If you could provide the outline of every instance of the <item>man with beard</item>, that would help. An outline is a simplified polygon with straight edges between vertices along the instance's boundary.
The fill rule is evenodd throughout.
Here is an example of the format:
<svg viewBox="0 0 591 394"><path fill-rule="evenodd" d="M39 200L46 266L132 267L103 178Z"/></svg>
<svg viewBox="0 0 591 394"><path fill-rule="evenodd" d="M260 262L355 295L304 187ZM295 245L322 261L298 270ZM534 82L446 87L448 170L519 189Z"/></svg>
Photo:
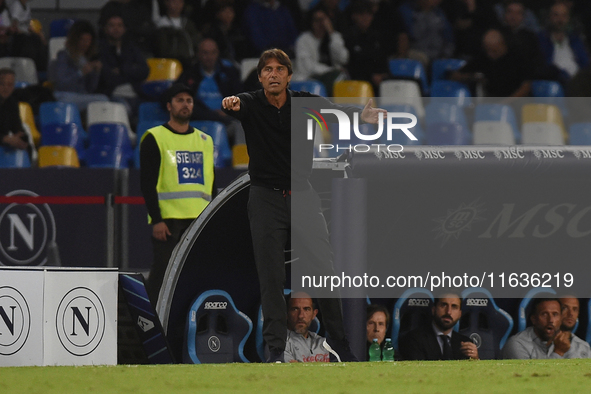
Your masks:
<svg viewBox="0 0 591 394"><path fill-rule="evenodd" d="M214 190L214 151L212 137L189 125L193 107L193 96L190 88L181 84L173 84L165 94L167 110L170 114L170 120L163 125L147 130L143 136L140 147L141 188L149 215L149 222L153 227L152 238L154 257L148 280L148 292L151 302L156 303L172 251L194 219L204 210L211 200Z"/></svg>
<svg viewBox="0 0 591 394"><path fill-rule="evenodd" d="M533 303L530 318L532 325L523 331L509 338L502 350L502 358L507 359L545 359L576 358L574 351L574 346L571 352L571 344L569 338L571 334L567 331L561 331L562 316L561 305L558 299L554 298L538 298Z"/></svg>
<svg viewBox="0 0 591 394"><path fill-rule="evenodd" d="M456 293L447 292L442 294L440 298L436 298L432 310L433 319L430 325L413 330L400 339L399 346L402 359L407 360L445 360L478 359L478 350L475 344L467 337L454 331L453 328L461 317L461 299Z"/></svg>
<svg viewBox="0 0 591 394"><path fill-rule="evenodd" d="M564 296L559 299L562 309L562 319L561 330L565 335L565 340L569 342L570 348L565 356L571 356L569 358L591 358L591 349L588 343L576 336L573 332L579 316L580 308L579 301L577 298L570 296Z"/></svg>
<svg viewBox="0 0 591 394"><path fill-rule="evenodd" d="M316 316L318 311L309 295L303 292L299 292L289 296L287 303L287 324L288 330L284 358L285 362L330 362L330 354L324 347L325 338L320 336L309 330L310 325Z"/></svg>

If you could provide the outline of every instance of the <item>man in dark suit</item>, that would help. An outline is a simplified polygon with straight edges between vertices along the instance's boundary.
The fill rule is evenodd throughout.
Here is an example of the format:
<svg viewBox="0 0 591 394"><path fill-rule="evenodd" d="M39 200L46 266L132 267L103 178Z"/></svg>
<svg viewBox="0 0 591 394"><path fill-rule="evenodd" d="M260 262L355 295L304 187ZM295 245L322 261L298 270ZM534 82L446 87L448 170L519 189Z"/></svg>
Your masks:
<svg viewBox="0 0 591 394"><path fill-rule="evenodd" d="M427 326L412 330L398 341L402 359L407 360L448 360L471 359L478 359L478 350L475 344L467 337L452 330L461 317L461 301L458 295L454 293L444 293L440 298L436 298L432 311L433 316L432 323Z"/></svg>

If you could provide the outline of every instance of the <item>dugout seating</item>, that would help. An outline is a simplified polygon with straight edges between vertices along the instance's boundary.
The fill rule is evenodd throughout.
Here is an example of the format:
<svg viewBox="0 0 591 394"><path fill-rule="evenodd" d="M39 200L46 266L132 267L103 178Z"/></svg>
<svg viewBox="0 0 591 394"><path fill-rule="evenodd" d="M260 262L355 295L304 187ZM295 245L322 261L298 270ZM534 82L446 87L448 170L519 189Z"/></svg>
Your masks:
<svg viewBox="0 0 591 394"><path fill-rule="evenodd" d="M192 364L213 363L249 362L244 353L244 346L253 328L252 322L248 316L236 308L231 296L223 290L207 290L197 297L188 310L183 348L183 362Z"/></svg>
<svg viewBox="0 0 591 394"><path fill-rule="evenodd" d="M487 289L481 288L470 288L462 291L462 316L460 322L460 326L459 333L468 336L478 346L479 359L495 359L500 357L500 352L511 332L513 327L513 320L509 314L497 306L491 294Z"/></svg>
<svg viewBox="0 0 591 394"><path fill-rule="evenodd" d="M410 331L421 326L430 324L432 317L431 309L434 303L434 298L432 293L428 289L420 288L412 288L405 291L395 303L392 315L392 324L391 333L392 343L397 353L399 348L398 344L399 338Z"/></svg>
<svg viewBox="0 0 591 394"><path fill-rule="evenodd" d="M534 288L527 292L520 303L519 307L518 316L518 322L517 331L520 332L526 329L530 324L529 317L531 309L532 302L534 298L549 297L556 297L556 292L553 288L545 287L537 287L539 288Z"/></svg>

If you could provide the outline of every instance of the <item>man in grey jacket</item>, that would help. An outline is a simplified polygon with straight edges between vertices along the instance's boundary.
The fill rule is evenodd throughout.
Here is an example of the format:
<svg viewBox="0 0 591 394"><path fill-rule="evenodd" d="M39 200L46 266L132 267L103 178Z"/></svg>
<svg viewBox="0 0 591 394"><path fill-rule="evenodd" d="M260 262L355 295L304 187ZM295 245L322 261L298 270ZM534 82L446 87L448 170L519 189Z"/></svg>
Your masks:
<svg viewBox="0 0 591 394"><path fill-rule="evenodd" d="M287 301L287 322L288 330L284 358L285 362L330 362L330 355L328 351L324 346L325 338L309 330L310 325L317 315L318 311L309 295L303 292L299 292L290 295Z"/></svg>

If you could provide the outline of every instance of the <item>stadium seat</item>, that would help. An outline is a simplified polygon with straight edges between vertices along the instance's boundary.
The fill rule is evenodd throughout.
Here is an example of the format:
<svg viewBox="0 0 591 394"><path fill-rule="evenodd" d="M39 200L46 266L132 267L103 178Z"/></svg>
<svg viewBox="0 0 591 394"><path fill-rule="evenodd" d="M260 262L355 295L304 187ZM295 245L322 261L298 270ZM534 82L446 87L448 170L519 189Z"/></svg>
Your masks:
<svg viewBox="0 0 591 394"><path fill-rule="evenodd" d="M106 146L120 148L125 159L131 159L133 148L128 136L129 132L126 127L126 126L120 123L96 123L89 126L89 140L91 146Z"/></svg>
<svg viewBox="0 0 591 394"><path fill-rule="evenodd" d="M147 121L151 121L155 120L159 121L163 123L169 121L169 113L162 107L160 103L156 102L144 102L139 105L138 122Z"/></svg>
<svg viewBox="0 0 591 394"><path fill-rule="evenodd" d="M226 167L232 165L232 152L230 148L225 127L222 123L211 121L191 121L190 125L211 136L214 144L214 163L215 167Z"/></svg>
<svg viewBox="0 0 591 394"><path fill-rule="evenodd" d="M138 122L136 129L137 141L137 145L139 145L141 141L141 139L143 135L148 129L159 126L165 123L166 123L166 121L154 120L146 120Z"/></svg>
<svg viewBox="0 0 591 394"><path fill-rule="evenodd" d="M57 123L76 123L82 130L82 120L78 108L75 104L63 102L45 102L40 105L40 113L39 118L41 127L48 124Z"/></svg>
<svg viewBox="0 0 591 394"><path fill-rule="evenodd" d="M37 34L41 33L43 30L43 26L40 20L38 19L31 19L29 23L29 27L31 31Z"/></svg>
<svg viewBox="0 0 591 394"><path fill-rule="evenodd" d="M481 288L470 288L462 291L462 316L460 322L460 326L459 333L471 338L478 348L478 354L480 359L496 359L500 357L500 352L511 332L513 327L513 320L509 314L497 306L491 294L487 289Z"/></svg>
<svg viewBox="0 0 591 394"><path fill-rule="evenodd" d="M399 144L404 146L415 145L421 145L425 139L425 134L419 121L415 127L408 129L417 139L416 141L410 139L402 132L400 130L393 132L391 141L387 141L387 135L383 143L390 144ZM381 105L380 107L386 110L390 113L409 113L419 117L415 108L415 107L409 104L397 104L393 105ZM391 123L409 123L409 118L393 118Z"/></svg>
<svg viewBox="0 0 591 394"><path fill-rule="evenodd" d="M547 287L537 287L530 290L526 294L520 303L519 307L518 316L518 322L517 333L525 330L530 323L529 318L531 307L532 300L535 298L551 298L556 297L556 292L553 288Z"/></svg>
<svg viewBox="0 0 591 394"><path fill-rule="evenodd" d="M57 55L60 50L65 49L65 47L66 37L53 37L48 40L49 61L51 61L57 59Z"/></svg>
<svg viewBox="0 0 591 394"><path fill-rule="evenodd" d="M420 119L424 119L425 115L425 111L419 85L416 81L392 80L387 80L380 83L380 107L398 104L408 104L413 106L416 110L416 114Z"/></svg>
<svg viewBox="0 0 591 394"><path fill-rule="evenodd" d="M433 295L428 289L420 288L412 288L405 291L396 302L392 314L392 324L391 333L392 343L397 353L399 348L398 343L400 337L412 330L422 326L430 324L432 320L432 314L431 310L434 304L434 299Z"/></svg>
<svg viewBox="0 0 591 394"><path fill-rule="evenodd" d="M138 143L134 149L133 154L133 164L134 168L138 169L141 168L140 161L140 144Z"/></svg>
<svg viewBox="0 0 591 394"><path fill-rule="evenodd" d="M427 125L435 123L458 123L464 127L464 129L468 130L468 123L463 108L453 104L437 102L430 102L426 108L426 116L425 121Z"/></svg>
<svg viewBox="0 0 591 394"><path fill-rule="evenodd" d="M564 91L561 84L555 81L540 80L532 81L532 95L535 97L564 97Z"/></svg>
<svg viewBox="0 0 591 394"><path fill-rule="evenodd" d="M84 144L85 135L78 125L75 123L50 123L52 124L47 124L42 127L42 135L41 146L66 146L75 148L79 159L83 160L85 155Z"/></svg>
<svg viewBox="0 0 591 394"><path fill-rule="evenodd" d="M522 124L534 122L547 122L556 124L560 129L565 140L568 136L565 128L562 114L558 106L554 105L537 103L538 104L525 104L522 108Z"/></svg>
<svg viewBox="0 0 591 394"><path fill-rule="evenodd" d="M238 169L248 169L249 157L247 149L246 144L237 144L232 147L232 164L233 168Z"/></svg>
<svg viewBox="0 0 591 394"><path fill-rule="evenodd" d="M565 140L559 126L553 123L539 122L528 122L523 125L522 136L522 143L525 145L565 145Z"/></svg>
<svg viewBox="0 0 591 394"><path fill-rule="evenodd" d="M432 123L427 125L426 132L426 145L470 145L472 142L472 137L468 130L465 129L465 127L458 123L450 122L443 122L439 123Z"/></svg>
<svg viewBox="0 0 591 394"><path fill-rule="evenodd" d="M54 166L74 167L78 167L80 166L77 153L74 148L66 146L41 146L38 151L39 168Z"/></svg>
<svg viewBox="0 0 591 394"><path fill-rule="evenodd" d="M129 168L129 161L132 153L126 154L122 148L114 146L91 145L86 152L86 166L90 168L112 168L114 169Z"/></svg>
<svg viewBox="0 0 591 394"><path fill-rule="evenodd" d="M591 145L591 123L576 123L570 125L569 132L569 141L570 145Z"/></svg>
<svg viewBox="0 0 591 394"><path fill-rule="evenodd" d="M512 128L510 124L506 122L496 121L478 121L473 124L473 141L474 145L513 145L516 143Z"/></svg>
<svg viewBox="0 0 591 394"><path fill-rule="evenodd" d="M258 64L259 59L257 58L244 58L246 59L242 59L240 67L241 71L241 81L244 82L253 70L255 70Z"/></svg>
<svg viewBox="0 0 591 394"><path fill-rule="evenodd" d="M449 71L454 71L459 69L465 65L467 61L460 59L435 59L432 63L432 76L431 81L432 83L439 80L443 80L447 79L446 73Z"/></svg>
<svg viewBox="0 0 591 394"><path fill-rule="evenodd" d="M8 68L12 69L15 73L15 78L17 82L25 82L29 85L34 85L38 84L38 76L36 67L33 59L21 57L0 57L0 68Z"/></svg>
<svg viewBox="0 0 591 394"><path fill-rule="evenodd" d="M88 105L87 114L87 123L89 127L96 123L121 123L128 129L128 136L133 145L136 140L136 136L132 131L125 106L121 103L109 102L92 102Z"/></svg>
<svg viewBox="0 0 591 394"><path fill-rule="evenodd" d="M39 146L41 139L41 135L38 130L35 121L33 112L31 106L26 102L19 102L19 110L20 116L22 123L28 127L31 134L34 142L36 146Z"/></svg>
<svg viewBox="0 0 591 394"><path fill-rule="evenodd" d="M423 96L429 96L429 86L426 73L423 65L420 61L409 59L393 59L389 61L389 68L390 74L396 78L407 79L411 79L419 82L422 90Z"/></svg>
<svg viewBox="0 0 591 394"><path fill-rule="evenodd" d="M244 353L244 346L253 328L250 318L245 314L237 309L231 297L227 292L220 290L207 290L197 297L188 310L183 348L183 362L196 364L207 363L216 363L249 362Z"/></svg>
<svg viewBox="0 0 591 394"><path fill-rule="evenodd" d="M0 146L0 168L26 168L31 167L31 163L29 155L26 150L17 150L2 146Z"/></svg>
<svg viewBox="0 0 591 394"><path fill-rule="evenodd" d="M587 305L587 314L588 320L587 324L586 341L589 343L591 343L591 299L590 299Z"/></svg>
<svg viewBox="0 0 591 394"><path fill-rule="evenodd" d="M443 102L457 105L461 107L466 107L472 104L470 89L465 84L455 81L439 80L433 82L431 86L431 101Z"/></svg>
<svg viewBox="0 0 591 394"><path fill-rule="evenodd" d="M55 19L50 22L50 38L57 37L66 37L71 26L74 24L75 20L67 18L63 18L59 19Z"/></svg>
<svg viewBox="0 0 591 394"><path fill-rule="evenodd" d="M520 129L518 125L514 111L510 106L501 104L480 104L476 106L474 118L475 122L482 121L492 121L505 122L510 124L512 129L515 140L517 143L521 141Z"/></svg>
<svg viewBox="0 0 591 394"><path fill-rule="evenodd" d="M302 81L290 81L290 89L297 91L304 91L324 97L327 97L326 87L320 82L316 80L306 80Z"/></svg>
<svg viewBox="0 0 591 394"><path fill-rule="evenodd" d="M142 85L142 91L147 95L153 99L158 99L162 93L172 85L175 80L179 77L182 72L182 64L177 59L155 58L149 58L147 61L150 71L150 72L146 80Z"/></svg>
<svg viewBox="0 0 591 394"><path fill-rule="evenodd" d="M350 104L356 104L364 106L367 104L367 100L374 97L374 92L370 83L365 81L339 81L334 83L333 90L333 94L336 102Z"/></svg>

